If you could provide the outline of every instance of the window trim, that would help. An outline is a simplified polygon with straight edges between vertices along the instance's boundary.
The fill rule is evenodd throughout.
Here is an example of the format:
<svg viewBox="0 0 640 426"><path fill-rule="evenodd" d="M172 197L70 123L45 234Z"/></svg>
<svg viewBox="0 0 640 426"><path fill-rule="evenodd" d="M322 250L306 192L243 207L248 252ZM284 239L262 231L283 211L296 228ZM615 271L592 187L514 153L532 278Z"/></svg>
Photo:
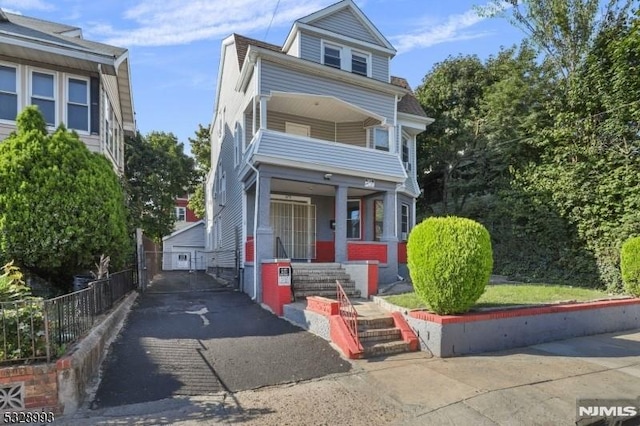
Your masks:
<svg viewBox="0 0 640 426"><path fill-rule="evenodd" d="M357 48L353 48L347 45L323 39L321 41L321 54L320 63L335 69L341 70L364 77L372 78L372 54L369 52L361 50ZM340 51L340 66L338 67L334 65L326 63L326 47ZM366 59L366 73L364 74L353 72L353 58L355 54Z"/></svg>
<svg viewBox="0 0 640 426"><path fill-rule="evenodd" d="M400 220L400 241L407 241L410 228L410 221L411 217L409 204L405 203L401 203ZM403 221L406 216L406 223ZM406 208L406 215L404 214Z"/></svg>
<svg viewBox="0 0 640 426"><path fill-rule="evenodd" d="M175 207L176 221L181 222L182 222L186 221L187 217L186 212L186 207L178 206ZM182 215L184 218L185 219L180 219L181 214L179 213L182 213Z"/></svg>
<svg viewBox="0 0 640 426"><path fill-rule="evenodd" d="M355 49L351 49L350 60L351 58L350 65L350 72L354 74L359 75L366 77L372 77L372 57L371 53L366 52ZM353 71L353 58L354 54L358 56L362 57L366 59L366 74L357 73Z"/></svg>
<svg viewBox="0 0 640 426"><path fill-rule="evenodd" d="M411 147L410 140L411 139L402 134L401 139L400 149L401 153L401 160L407 172L411 172L412 168ZM406 161L405 158L405 146L406 148Z"/></svg>
<svg viewBox="0 0 640 426"><path fill-rule="evenodd" d="M89 135L91 128L91 100L90 87L91 83L88 77L79 76L75 75L67 74L65 77L65 89L64 87L65 99L64 122L66 123L66 127L76 131L80 134L85 135ZM69 125L69 119L68 106L71 105L86 106L87 110L87 130L71 128ZM69 100L69 96L70 80L72 79L86 82L86 99L87 103L85 105L73 103Z"/></svg>
<svg viewBox="0 0 640 426"><path fill-rule="evenodd" d="M58 96L58 74L57 72L39 68L29 67L28 74L28 81L29 105L34 105L31 100L34 98L49 101L53 101L54 105L54 121L53 125L45 122L48 129L53 129L57 127L60 121L59 117L58 106L59 101ZM34 73L53 76L53 98L48 98L41 96L34 96L33 91L33 77Z"/></svg>
<svg viewBox="0 0 640 426"><path fill-rule="evenodd" d="M321 57L321 63L332 68L337 69L343 69L344 61L343 62L344 57L343 53L344 49L342 46L333 43L327 42L323 40L322 42ZM339 54L338 58L340 63L339 66L334 66L336 65L326 63L326 48L328 47L331 49L337 50Z"/></svg>
<svg viewBox="0 0 640 426"><path fill-rule="evenodd" d="M391 152L391 135L388 127L375 126L375 127L370 128L371 135L370 136L371 144L370 148L373 149L384 152ZM387 135L387 144L386 149L382 149L378 148L377 140L376 135L378 131L385 131Z"/></svg>
<svg viewBox="0 0 640 426"><path fill-rule="evenodd" d="M17 117L21 110L21 105L22 99L20 87L21 87L21 69L20 65L0 61L0 66L8 68L13 68L15 71L16 80L15 93L5 92L1 92L8 94L16 94L16 119L12 120L0 118L0 123L15 124Z"/></svg>
<svg viewBox="0 0 640 426"><path fill-rule="evenodd" d="M347 201L347 225L346 223L347 229L347 240L352 241L357 241L362 240L363 234L363 223L362 216L363 209L362 211L363 204L361 198L348 198ZM349 209L349 202L358 202L358 208L359 215L358 222L359 220L358 232L358 237L348 237L348 231L349 227L348 224L350 219L348 215Z"/></svg>

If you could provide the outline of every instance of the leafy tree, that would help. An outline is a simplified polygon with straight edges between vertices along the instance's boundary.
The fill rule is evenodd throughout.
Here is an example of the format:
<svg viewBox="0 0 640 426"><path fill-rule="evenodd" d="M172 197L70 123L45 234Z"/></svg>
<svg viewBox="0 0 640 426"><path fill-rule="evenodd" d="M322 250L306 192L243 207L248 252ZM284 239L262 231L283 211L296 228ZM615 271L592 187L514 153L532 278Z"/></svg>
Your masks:
<svg viewBox="0 0 640 426"><path fill-rule="evenodd" d="M121 268L130 255L131 243L127 230L124 193L112 166L104 156L90 152L75 132L69 132L62 125L52 134L47 133L44 120L36 107L28 107L17 117L17 130L0 144L0 252L6 261L13 259L21 266L50 279L68 279L73 273L91 268L96 258L104 253L111 256L112 264L117 268Z"/></svg>
<svg viewBox="0 0 640 426"><path fill-rule="evenodd" d="M200 218L203 218L205 214L205 178L211 167L211 155L210 132L209 126L204 127L199 123L198 129L195 133L195 139L189 138L192 153L194 154L196 167L199 175L198 179L198 183L189 201L188 207Z"/></svg>
<svg viewBox="0 0 640 426"><path fill-rule="evenodd" d="M156 241L160 241L163 236L170 234L173 230L175 222L175 198L189 192L198 178L194 166L194 160L184 153L184 147L172 133L152 132L145 137L138 133L136 137L127 139L125 149L125 171L129 196L129 207L134 227L142 228L145 234Z"/></svg>

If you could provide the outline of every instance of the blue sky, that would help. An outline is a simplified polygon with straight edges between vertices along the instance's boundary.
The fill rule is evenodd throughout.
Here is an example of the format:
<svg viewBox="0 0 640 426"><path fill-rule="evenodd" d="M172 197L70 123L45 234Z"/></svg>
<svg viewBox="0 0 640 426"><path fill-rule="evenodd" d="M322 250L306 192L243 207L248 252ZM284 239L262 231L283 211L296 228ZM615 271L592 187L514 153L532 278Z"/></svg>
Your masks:
<svg viewBox="0 0 640 426"><path fill-rule="evenodd" d="M0 0L0 7L11 12L81 27L85 38L130 49L134 102L139 130L144 133L154 130L173 132L186 146L200 123L208 125L212 116L221 40L233 32L279 45L283 43L294 20L335 2L336 0L188 0L110 0L101 2L81 0ZM473 11L473 5L485 5L488 0L355 0L362 10L397 49L398 53L391 63L392 74L406 78L415 89L433 65L446 59L449 55L476 54L483 59L499 51L501 46L510 46L522 39L522 33L503 19L481 19Z"/></svg>

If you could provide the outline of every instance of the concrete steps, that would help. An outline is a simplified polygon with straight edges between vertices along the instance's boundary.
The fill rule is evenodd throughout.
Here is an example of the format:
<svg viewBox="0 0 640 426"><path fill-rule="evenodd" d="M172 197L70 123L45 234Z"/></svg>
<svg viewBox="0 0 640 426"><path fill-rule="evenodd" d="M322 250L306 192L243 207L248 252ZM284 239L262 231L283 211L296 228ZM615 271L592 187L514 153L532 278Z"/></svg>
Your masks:
<svg viewBox="0 0 640 426"><path fill-rule="evenodd" d="M352 297L356 298L360 296L360 292L355 287L355 283L342 267L342 265L337 263L294 263L292 266L292 289L296 300L304 299L309 296L320 296L336 299L336 280L340 281L348 297Z"/></svg>
<svg viewBox="0 0 640 426"><path fill-rule="evenodd" d="M358 336L364 351L363 357L368 358L380 356L386 356L405 352L409 352L411 348L409 343L403 340L402 331L396 326L394 318L377 305L370 302L366 302L355 305L358 315Z"/></svg>

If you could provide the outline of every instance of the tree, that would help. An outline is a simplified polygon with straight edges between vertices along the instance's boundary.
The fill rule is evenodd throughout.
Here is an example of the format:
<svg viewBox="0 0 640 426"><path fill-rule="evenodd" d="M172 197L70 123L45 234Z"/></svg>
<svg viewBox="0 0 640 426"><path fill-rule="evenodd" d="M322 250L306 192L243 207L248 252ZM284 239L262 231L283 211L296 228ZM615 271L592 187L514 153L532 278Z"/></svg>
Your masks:
<svg viewBox="0 0 640 426"><path fill-rule="evenodd" d="M0 144L0 252L6 261L14 259L17 264L47 278L55 280L69 279L76 272L92 268L97 257L103 254L110 255L115 268L122 267L131 253L132 245L127 228L124 193L112 166L104 156L89 151L75 132L69 132L62 125L52 134L48 134L44 120L36 107L28 107L17 117L17 130Z"/></svg>
<svg viewBox="0 0 640 426"><path fill-rule="evenodd" d="M195 158L195 162L199 177L198 183L189 201L188 207L200 218L203 218L205 214L205 182L206 176L211 167L211 154L210 131L209 126L204 127L199 123L198 129L195 133L195 139L189 138L191 146L191 150Z"/></svg>
<svg viewBox="0 0 640 426"><path fill-rule="evenodd" d="M156 241L160 241L163 236L170 234L173 230L175 222L175 198L190 191L196 181L197 177L194 167L194 160L184 153L184 147L172 133L152 132L145 137L138 133L135 137L127 139L125 149L125 171L129 196L129 207L131 214L133 226L142 228L145 234Z"/></svg>

